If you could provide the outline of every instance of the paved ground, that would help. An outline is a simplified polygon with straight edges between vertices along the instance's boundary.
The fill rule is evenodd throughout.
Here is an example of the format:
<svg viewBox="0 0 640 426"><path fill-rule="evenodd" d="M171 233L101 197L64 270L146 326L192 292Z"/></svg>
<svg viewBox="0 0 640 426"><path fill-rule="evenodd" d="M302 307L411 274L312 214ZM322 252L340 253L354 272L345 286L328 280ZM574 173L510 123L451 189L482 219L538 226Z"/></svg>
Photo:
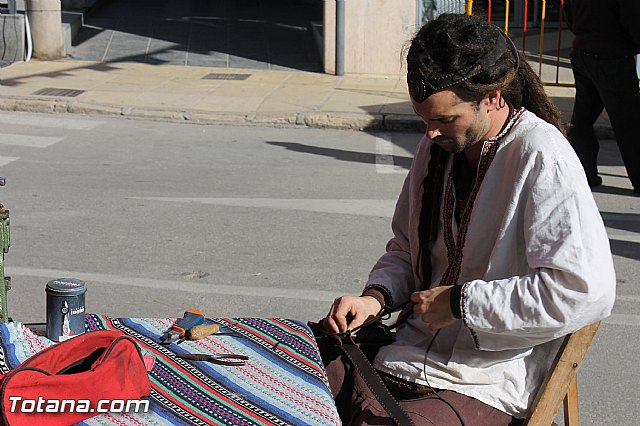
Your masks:
<svg viewBox="0 0 640 426"><path fill-rule="evenodd" d="M336 76L295 70L287 71L156 65L127 62L95 62L64 60L44 62L33 60L29 62L15 63L0 70L0 110L113 115L141 118L209 123L283 125L330 128L402 130L422 131L424 125L415 115L408 98L404 76ZM548 86L547 90L561 110L565 122L569 122L573 106L574 88ZM599 134L605 138L612 138L608 117L602 116L598 123Z"/></svg>
<svg viewBox="0 0 640 426"><path fill-rule="evenodd" d="M212 316L280 316L305 320L321 318L336 295L359 292L373 262L379 257L389 236L391 214L419 134L341 131L323 129L201 125L66 114L1 113L0 118L0 175L7 177L7 186L0 189L0 200L11 210L12 246L6 257L7 274L14 279L9 296L11 316L19 320L44 321L44 283L61 275L82 278L88 283L87 304L91 311L116 316L179 316L186 308L197 308ZM640 349L640 290L637 279L640 263L640 198L630 197L630 185L614 141L602 140L600 171L605 183L594 195L606 226L615 263L618 285L613 315L604 321L580 374L581 421L586 426L636 426L640 411L637 401L640 366L631 355Z"/></svg>
<svg viewBox="0 0 640 426"><path fill-rule="evenodd" d="M106 16L86 19L87 25L74 49L73 57L61 61L16 63L0 69L0 110L60 113L59 121L71 119L71 114L98 116L110 115L168 121L304 127L400 130L420 130L422 126L409 105L403 76L331 76L320 73L310 65L305 69L302 55L282 55L271 41L257 37L247 39L231 48L217 50L198 44L199 37L207 37L203 27L217 28L222 38L221 24L227 29L225 43L232 47L233 34L240 26L211 16L204 20L190 19L196 14L147 17L137 20L133 12L118 18L116 9L105 8ZM629 185L613 141L603 141L603 154L599 160L605 185L594 194L610 234L619 279L617 310L599 334L603 350L592 349L587 370L595 372L580 383L582 389L593 394L583 412L587 424L606 424L607 412L623 413L625 419L614 424L634 424L637 414L630 409L638 369L630 368L609 369L608 365L623 366L628 357L618 348L636 332L638 321L633 309L638 301L636 281L638 256L638 198L630 197ZM570 121L574 92L572 88L547 86L547 90L561 110L565 121ZM305 140L287 144L287 150L334 155L339 159L354 157L343 147L325 154L320 144ZM250 25L252 17L238 18L245 29L250 28L264 36L292 26L300 29L304 24L278 23ZM598 122L599 134L606 139L612 136L606 114ZM170 34L158 26L174 24L175 31ZM85 43L103 43L101 49L89 49ZM602 389L607 396L622 390L617 398L601 398ZM614 384L609 391L602 381L604 376ZM157 3L169 15L170 3ZM303 39L301 29L288 37ZM122 7L124 0L112 0L111 5ZM322 137L331 139L330 132L322 132ZM4 149L3 155L19 157ZM334 135L336 142L345 143L341 137ZM238 0L239 7L249 4ZM84 54L96 56L80 59ZM0 113L8 120L10 114Z"/></svg>
<svg viewBox="0 0 640 426"><path fill-rule="evenodd" d="M258 69L292 69L320 72L322 68L320 53L309 26L312 21L322 21L322 2L314 0L219 0L214 2L203 0L185 0L178 2L166 0L109 0L100 2L98 7L85 17L84 23L69 52L70 58L93 61L126 61L139 63Z"/></svg>
<svg viewBox="0 0 640 426"><path fill-rule="evenodd" d="M128 62L107 63L61 60L61 61L17 63L0 70L0 109L45 112L62 112L88 114L100 114L208 123L260 124L363 129L376 127L415 126L420 124L408 102L404 79L398 76L392 78L351 76L337 77L323 74L297 71L278 71L140 64Z"/></svg>
<svg viewBox="0 0 640 426"><path fill-rule="evenodd" d="M209 123L284 125L331 128L401 130L422 131L424 126L415 116L408 99L404 77L355 75L340 77L322 74L318 47L309 27L311 21L322 21L321 1L316 0L220 0L212 3L204 0L184 0L178 4L163 0L85 0L86 8L68 16L83 17L83 24L67 57L61 61L17 63L0 69L0 110L94 114ZM573 82L564 47L560 63L552 59L554 31L552 27L546 34L544 64L533 64L546 81ZM565 123L570 120L574 93L572 88L549 85L547 90L562 111ZM608 117L604 114L597 123L599 136L612 138ZM524 46L524 40L516 28L510 31L517 46ZM527 46L535 46L537 37L533 29L527 37ZM535 61L537 56L531 53L530 60Z"/></svg>

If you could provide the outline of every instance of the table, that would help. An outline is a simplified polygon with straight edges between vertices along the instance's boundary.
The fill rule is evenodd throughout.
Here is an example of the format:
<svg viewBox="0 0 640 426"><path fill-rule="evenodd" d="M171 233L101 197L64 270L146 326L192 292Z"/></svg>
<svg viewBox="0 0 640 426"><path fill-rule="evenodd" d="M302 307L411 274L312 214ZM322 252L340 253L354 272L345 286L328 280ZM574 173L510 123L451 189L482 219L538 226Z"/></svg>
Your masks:
<svg viewBox="0 0 640 426"><path fill-rule="evenodd" d="M149 375L152 386L149 411L145 413L123 413L103 414L84 421L83 425L306 425L340 425L339 419L313 335L305 323L293 320L274 318L214 318L209 321L227 327L242 336L212 336L195 342L187 341L180 344L160 345L157 339L175 322L174 318L112 318L103 315L86 314L86 330L117 330L135 339L142 349L143 354L155 356L154 366ZM20 323L2 323L0 327L0 373L6 373L32 355L54 343ZM250 356L245 366L226 366L177 358L176 353L235 353Z"/></svg>

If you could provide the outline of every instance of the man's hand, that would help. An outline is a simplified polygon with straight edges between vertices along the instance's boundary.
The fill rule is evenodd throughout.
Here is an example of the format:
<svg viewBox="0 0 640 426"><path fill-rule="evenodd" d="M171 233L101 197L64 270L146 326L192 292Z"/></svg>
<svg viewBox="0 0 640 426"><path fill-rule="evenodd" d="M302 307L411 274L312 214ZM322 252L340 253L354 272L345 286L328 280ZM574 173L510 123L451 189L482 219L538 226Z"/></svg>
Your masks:
<svg viewBox="0 0 640 426"><path fill-rule="evenodd" d="M381 305L374 297L368 296L342 296L335 299L333 304L324 322L324 327L328 330L334 332L344 332L348 329L353 329L361 325L370 317L377 315L381 309Z"/></svg>
<svg viewBox="0 0 640 426"><path fill-rule="evenodd" d="M450 304L450 293L452 286L441 286L429 290L416 292L411 295L411 300L414 304L413 310L415 314L420 316L424 322L428 324L430 330L434 331L441 328L448 326L456 321L452 314Z"/></svg>

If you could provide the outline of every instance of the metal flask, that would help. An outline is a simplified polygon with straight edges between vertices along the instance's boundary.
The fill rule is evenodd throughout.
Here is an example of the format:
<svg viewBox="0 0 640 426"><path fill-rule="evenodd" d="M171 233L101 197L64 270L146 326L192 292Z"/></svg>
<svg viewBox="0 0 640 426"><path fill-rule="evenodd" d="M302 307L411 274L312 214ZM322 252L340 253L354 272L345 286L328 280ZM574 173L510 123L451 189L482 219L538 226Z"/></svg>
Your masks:
<svg viewBox="0 0 640 426"><path fill-rule="evenodd" d="M46 308L47 312L46 333L48 339L57 342L63 341L85 332L85 297L86 287L84 281L74 278L60 278L48 282L45 289L46 295Z"/></svg>

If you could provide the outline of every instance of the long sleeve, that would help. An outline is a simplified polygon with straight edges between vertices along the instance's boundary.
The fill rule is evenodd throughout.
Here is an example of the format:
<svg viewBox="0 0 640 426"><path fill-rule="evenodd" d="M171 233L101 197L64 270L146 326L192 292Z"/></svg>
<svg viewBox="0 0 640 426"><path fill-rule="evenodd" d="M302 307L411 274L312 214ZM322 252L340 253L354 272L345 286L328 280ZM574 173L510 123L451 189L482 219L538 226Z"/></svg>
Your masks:
<svg viewBox="0 0 640 426"><path fill-rule="evenodd" d="M531 347L557 338L610 315L615 296L615 273L607 235L595 202L587 186L580 182L584 177L578 174L576 164L553 155L533 157L527 179L523 213L503 225L506 229L515 221L521 220L524 237L524 244L529 273L492 280L472 280L464 285L462 298L464 323L471 329L478 348L488 350L498 350Z"/></svg>

